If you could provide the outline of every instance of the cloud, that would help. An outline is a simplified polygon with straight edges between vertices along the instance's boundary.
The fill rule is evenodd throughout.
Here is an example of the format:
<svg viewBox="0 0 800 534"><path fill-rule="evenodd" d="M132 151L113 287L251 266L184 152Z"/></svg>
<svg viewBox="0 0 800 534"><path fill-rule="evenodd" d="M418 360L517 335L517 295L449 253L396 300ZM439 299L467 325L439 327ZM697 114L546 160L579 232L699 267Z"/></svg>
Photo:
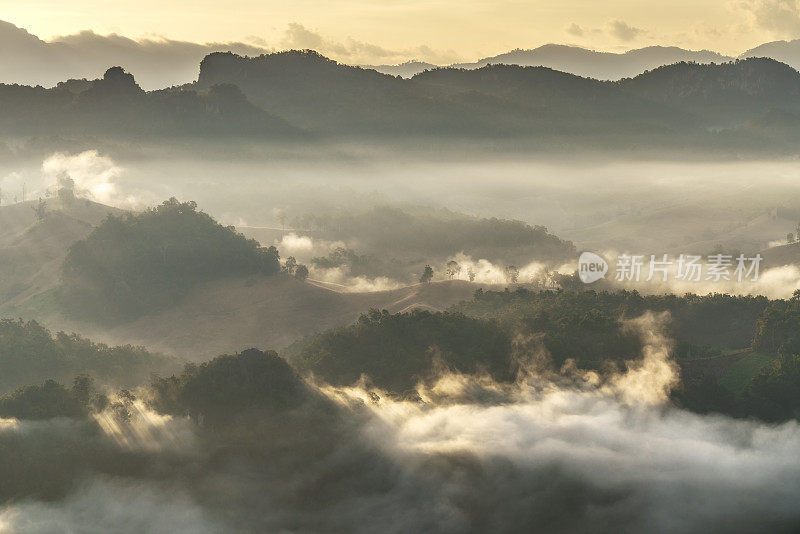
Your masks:
<svg viewBox="0 0 800 534"><path fill-rule="evenodd" d="M70 78L99 78L110 66L121 66L134 75L141 86L149 90L190 82L196 80L200 62L205 55L215 51L231 51L239 54L256 55L271 51L267 48L240 42L216 43L196 43L159 38L135 40L118 34L100 35L88 30L71 35L55 37L49 41L44 41L11 24L0 21L0 82L51 86Z"/></svg>
<svg viewBox="0 0 800 534"><path fill-rule="evenodd" d="M648 314L631 325L643 331L646 349L641 362L602 386L589 381L560 384L534 375L514 385L487 384L482 377L444 376L420 402L399 401L360 387L324 390L341 403L365 406L375 417L364 433L410 472L421 488L430 482L436 501L447 507L451 521L462 519L476 531L511 532L535 529L548 532L647 532L662 533L711 531L744 532L764 529L763 520L769 516L773 530L791 529L800 519L794 503L800 496L800 470L793 458L800 453L800 426L795 422L775 426L714 415L698 415L668 406L664 393L677 383L676 365L669 360L669 342L659 332L665 317ZM466 511L456 503L473 503Z"/></svg>
<svg viewBox="0 0 800 534"><path fill-rule="evenodd" d="M312 49L319 50L331 46L320 34L307 29L300 23L294 22L289 24L285 32L285 36L282 43L286 48Z"/></svg>
<svg viewBox="0 0 800 534"><path fill-rule="evenodd" d="M309 280L313 282L323 282L325 287L331 288L331 284L335 290L343 292L362 293L393 290L401 288L405 286L403 283L393 280L388 277L382 276L371 278L364 276L352 276L345 267L321 268L315 266L311 266L309 276Z"/></svg>
<svg viewBox="0 0 800 534"><path fill-rule="evenodd" d="M89 150L74 155L66 153L55 153L44 160L42 164L42 172L47 182L54 184L60 184L67 176L74 181L76 195L84 196L107 205L120 206L129 206L136 203L135 198L122 193L117 182L123 172L122 168L116 165L110 157L101 155L95 150Z"/></svg>
<svg viewBox="0 0 800 534"><path fill-rule="evenodd" d="M398 400L359 385L347 388L322 387L309 405L295 410L238 415L238 432L153 416L140 422L150 430L135 434L170 446L134 449L139 456L132 458L130 444L105 424L99 431L65 420L8 423L0 419L0 443L8 459L0 467L9 482L0 491L18 488L0 511L0 529L28 534L58 530L137 532L374 532L376 525L389 525L387 532L425 532L446 533L542 531L556 533L622 532L793 532L800 521L796 504L800 498L800 427L795 421L778 426L714 415L699 415L669 406L664 395L678 380L667 341L660 332L666 316L646 315L630 324L641 331L646 347L640 361L603 383L572 376L561 379L532 374L512 384L493 383L484 377L446 374L417 400ZM39 489L51 478L65 494L44 502L25 496L29 487ZM196 439L163 441L159 436L180 435L193 431ZM184 456L180 451L199 447L206 452Z"/></svg>
<svg viewBox="0 0 800 534"><path fill-rule="evenodd" d="M289 23L279 47L286 49L312 49L338 60L353 64L388 63L397 63L412 60L419 60L437 64L451 63L458 60L458 56L452 51L437 51L426 45L396 50L349 38L342 42L330 39L317 32L309 29L297 22Z"/></svg>
<svg viewBox="0 0 800 534"><path fill-rule="evenodd" d="M315 246L311 237L297 234L292 232L283 236L280 240L275 243L280 252L285 256L291 256L307 258L313 253Z"/></svg>
<svg viewBox="0 0 800 534"><path fill-rule="evenodd" d="M221 532L223 527L209 519L201 507L191 501L184 494L158 488L153 484L123 482L99 478L78 488L65 500L56 504L33 501L19 502L0 511L0 531L24 534L43 534L56 531L97 533L110 531L121 533L164 532L191 532L199 534Z"/></svg>
<svg viewBox="0 0 800 534"><path fill-rule="evenodd" d="M755 24L759 27L765 29L783 37L794 38L800 37L800 0L749 0L740 5L750 13Z"/></svg>
<svg viewBox="0 0 800 534"><path fill-rule="evenodd" d="M566 29L565 31L569 34L575 36L581 37L583 36L585 32L584 32L583 28L575 23L571 23Z"/></svg>
<svg viewBox="0 0 800 534"><path fill-rule="evenodd" d="M631 41L644 32L644 30L634 27L619 19L614 19L607 22L607 31L614 37L623 41Z"/></svg>
<svg viewBox="0 0 800 534"><path fill-rule="evenodd" d="M100 154L97 150L88 150L75 154L60 152L52 154L42 162L41 171L44 187L52 191L55 186L62 186L68 178L73 181L75 194L80 197L88 198L107 205L124 209L140 209L160 202L161 198L141 183L132 179L125 179L127 170L120 166L109 156Z"/></svg>
<svg viewBox="0 0 800 534"><path fill-rule="evenodd" d="M327 37L296 22L289 23L282 38L272 43L258 36L247 36L247 42L199 43L161 38L133 39L117 34L101 35L91 31L55 37L49 41L45 41L12 24L0 20L0 83L15 83L50 86L71 78L99 79L110 66L120 66L134 75L139 85L147 91L192 82L197 79L200 61L209 53L230 51L242 55L256 56L282 49L313 49L336 60L351 64L398 63L414 59L440 64L452 63L460 59L452 50L440 51L425 45L395 50L349 38L342 42Z"/></svg>

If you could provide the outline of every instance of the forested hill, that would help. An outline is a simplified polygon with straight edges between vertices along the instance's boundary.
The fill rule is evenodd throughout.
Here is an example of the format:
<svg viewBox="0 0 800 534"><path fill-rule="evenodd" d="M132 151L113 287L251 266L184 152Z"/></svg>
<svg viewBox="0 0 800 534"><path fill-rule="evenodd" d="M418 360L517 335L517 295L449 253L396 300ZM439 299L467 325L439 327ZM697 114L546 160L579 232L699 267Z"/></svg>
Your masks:
<svg viewBox="0 0 800 534"><path fill-rule="evenodd" d="M715 123L722 126L740 124L775 109L791 112L800 112L800 73L787 65L768 58L753 58L729 63L702 65L684 62L658 68L630 79L620 81L617 85L627 92L651 101L666 104L671 107L699 116L705 124Z"/></svg>
<svg viewBox="0 0 800 534"><path fill-rule="evenodd" d="M129 319L166 308L174 304L192 287L201 282L232 276L275 275L280 269L278 252L274 247L262 248L256 240L247 239L232 227L223 227L207 214L198 210L194 202L182 203L173 198L158 206L137 214L111 215L85 238L70 247L64 262L63 306L75 315L106 321Z"/></svg>
<svg viewBox="0 0 800 534"><path fill-rule="evenodd" d="M615 82L600 81L541 67L494 64L475 69L442 68L424 72L406 80L372 70L340 64L308 49L248 57L216 52L202 59L197 83L147 93L140 88L131 74L118 67L110 68L101 80L68 80L51 89L0 84L0 133L7 137L54 136L152 142L165 136L221 141L244 139L272 143L303 142L325 139L368 139L375 142L402 139L418 144L424 138L440 144L452 141L504 143L527 148L571 149L656 148L786 152L795 150L791 137L800 130L795 114L800 112L800 73L772 59L754 58L719 64L678 63ZM784 117L781 121L762 120L765 114Z"/></svg>

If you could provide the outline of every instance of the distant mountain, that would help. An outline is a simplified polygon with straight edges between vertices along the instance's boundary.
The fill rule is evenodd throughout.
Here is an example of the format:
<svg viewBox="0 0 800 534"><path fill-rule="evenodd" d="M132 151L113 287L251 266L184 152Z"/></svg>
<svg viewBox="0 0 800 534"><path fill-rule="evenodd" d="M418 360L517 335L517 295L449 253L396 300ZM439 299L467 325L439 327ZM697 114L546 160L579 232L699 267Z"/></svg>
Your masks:
<svg viewBox="0 0 800 534"><path fill-rule="evenodd" d="M410 78L419 73L437 68L440 66L429 63L418 61L408 61L397 65L362 65L362 68L375 70L381 73L393 76L399 76L405 78Z"/></svg>
<svg viewBox="0 0 800 534"><path fill-rule="evenodd" d="M760 45L741 54L738 58L764 57L771 58L786 64L795 69L800 69L800 39L796 39L789 41L776 41Z"/></svg>
<svg viewBox="0 0 800 534"><path fill-rule="evenodd" d="M548 44L531 50L516 49L506 53L469 63L453 64L450 68L475 69L495 64L501 64L525 66L542 66L577 75L602 80L616 80L637 75L657 67L678 62L715 63L730 61L734 58L706 50L696 51L687 50L676 47L652 46L620 53L600 52L575 46ZM392 66L383 65L368 67L384 73L409 77L432 68L432 65L418 62L409 62L400 65Z"/></svg>
<svg viewBox="0 0 800 534"><path fill-rule="evenodd" d="M238 87L223 84L213 86L202 92L191 90L174 89L146 92L137 84L132 75L117 66L107 70L102 79L92 80L71 80L52 89L14 85L0 85L0 131L15 135L46 135L110 137L116 139L145 139L172 136L200 138L212 136L271 138L290 139L303 134L299 130L247 100Z"/></svg>
<svg viewBox="0 0 800 534"><path fill-rule="evenodd" d="M442 146L461 141L524 146L541 150L587 148L598 150L644 148L747 150L794 150L789 143L775 143L768 121L757 122L766 112L800 114L800 73L787 65L767 58L752 58L719 64L675 63L614 82L582 77L549 68L498 64L473 69L437 68L406 79L338 63L309 49L247 57L229 53L213 53L203 58L197 83L164 90L145 92L130 74L118 67L110 68L101 80L69 80L52 88L0 85L0 131L7 139L58 136L68 139L102 139L148 143L167 138L203 139L224 142L239 140L290 142L317 139L387 141Z"/></svg>
<svg viewBox="0 0 800 534"><path fill-rule="evenodd" d="M584 135L605 129L620 132L640 131L643 125L662 127L663 119L672 121L674 112L657 103L650 103L648 112L635 114L642 107L638 97L624 92L617 87L544 68L493 66L478 70L440 69L406 80L365 69L340 64L311 51L290 51L250 58L228 53L213 53L203 60L197 85L200 90L222 83L238 85L251 101L287 119L290 123L331 135L414 136L447 135L463 138L550 135ZM495 80L492 87L507 86L504 90L487 90L487 79ZM511 95L512 88L524 88L524 94Z"/></svg>
<svg viewBox="0 0 800 534"><path fill-rule="evenodd" d="M419 74L412 79L416 82L447 89L452 92L476 92L535 109L555 111L563 127L567 121L575 120L587 127L598 122L605 124L610 117L631 122L628 126L639 123L662 126L667 125L690 125L694 122L691 116L625 91L617 84L585 78L544 67L525 67L499 64L473 69L439 69ZM613 130L620 131L626 129L626 124L619 120Z"/></svg>

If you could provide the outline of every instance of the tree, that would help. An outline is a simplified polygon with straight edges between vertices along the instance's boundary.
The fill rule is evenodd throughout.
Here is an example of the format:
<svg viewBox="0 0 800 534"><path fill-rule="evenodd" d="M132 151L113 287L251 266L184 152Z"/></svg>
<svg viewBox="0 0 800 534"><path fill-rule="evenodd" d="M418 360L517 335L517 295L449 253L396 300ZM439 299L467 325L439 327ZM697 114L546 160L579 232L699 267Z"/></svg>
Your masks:
<svg viewBox="0 0 800 534"><path fill-rule="evenodd" d="M46 217L46 202L40 198L37 206L32 209L35 211L35 216L37 221L39 222L43 221Z"/></svg>
<svg viewBox="0 0 800 534"><path fill-rule="evenodd" d="M309 274L308 268L304 265L301 264L296 267L295 276L295 278L301 281L305 281L307 278Z"/></svg>
<svg viewBox="0 0 800 534"><path fill-rule="evenodd" d="M429 265L425 265L423 272L423 273L419 279L420 283L428 283L432 280L434 273L433 268Z"/></svg>
<svg viewBox="0 0 800 534"><path fill-rule="evenodd" d="M788 233L786 237L788 245L794 243L795 239L795 237L793 233Z"/></svg>
<svg viewBox="0 0 800 534"><path fill-rule="evenodd" d="M298 264L296 260L293 256L289 256L285 261L284 265L284 269L287 274L293 275Z"/></svg>
<svg viewBox="0 0 800 534"><path fill-rule="evenodd" d="M73 179L65 172L63 172L57 177L58 193L57 191L58 197L65 205L69 205L75 198L75 184Z"/></svg>
<svg viewBox="0 0 800 534"><path fill-rule="evenodd" d="M516 284L518 280L519 276L519 269L513 265L509 265L505 270L505 274L507 282L512 284Z"/></svg>
<svg viewBox="0 0 800 534"><path fill-rule="evenodd" d="M259 247L260 269L261 273L269 276L278 273L280 269L280 256L279 252L275 246L271 246L267 248Z"/></svg>
<svg viewBox="0 0 800 534"><path fill-rule="evenodd" d="M473 267L469 267L467 273L468 278L470 282L474 282L476 275L476 274L472 268Z"/></svg>
<svg viewBox="0 0 800 534"><path fill-rule="evenodd" d="M88 415L86 407L77 400L69 390L52 379L47 379L40 385L30 385L19 388L13 393L0 397L0 417L14 417L20 419L47 419L57 417L66 417L79 418Z"/></svg>
<svg viewBox="0 0 800 534"><path fill-rule="evenodd" d="M74 378L72 390L73 396L83 405L88 406L94 393L94 385L93 380L88 374L79 374Z"/></svg>
<svg viewBox="0 0 800 534"><path fill-rule="evenodd" d="M461 271L461 267L455 260L451 260L447 263L446 272L449 279L453 279L453 278L458 276Z"/></svg>
<svg viewBox="0 0 800 534"><path fill-rule="evenodd" d="M274 214L275 218L281 225L282 229L285 229L286 224L288 217L286 211L279 208L274 210Z"/></svg>

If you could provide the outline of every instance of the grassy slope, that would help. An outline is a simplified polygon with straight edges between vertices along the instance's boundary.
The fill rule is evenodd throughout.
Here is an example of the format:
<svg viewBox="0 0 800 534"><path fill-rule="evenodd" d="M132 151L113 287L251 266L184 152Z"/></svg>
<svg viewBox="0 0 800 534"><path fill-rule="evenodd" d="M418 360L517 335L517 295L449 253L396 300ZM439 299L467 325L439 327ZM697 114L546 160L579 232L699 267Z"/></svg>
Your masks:
<svg viewBox="0 0 800 534"><path fill-rule="evenodd" d="M731 391L737 394L741 394L750 382L753 376L766 366L770 364L775 360L774 356L753 352L748 354L734 363L720 380L720 384Z"/></svg>
<svg viewBox="0 0 800 534"><path fill-rule="evenodd" d="M0 271L3 275L0 279L0 315L6 316L12 314L14 309L22 303L51 290L59 283L62 261L68 247L76 241L83 238L110 213L120 212L114 208L86 200L76 200L66 205L55 199L47 199L47 215L43 221L36 221L34 208L39 201L31 201L0 207Z"/></svg>
<svg viewBox="0 0 800 534"><path fill-rule="evenodd" d="M341 293L309 283L304 283L286 276L226 279L204 284L194 288L182 303L166 311L106 330L90 325L52 318L48 324L52 328L74 330L95 340L118 344L130 343L197 361L205 360L221 353L230 353L248 348L279 349L301 338L334 327L352 323L361 313L373 307L394 312L405 311L416 307L431 310L442 310L459 301L470 298L477 286L464 281L447 281L415 285L395 290L366 293Z"/></svg>

